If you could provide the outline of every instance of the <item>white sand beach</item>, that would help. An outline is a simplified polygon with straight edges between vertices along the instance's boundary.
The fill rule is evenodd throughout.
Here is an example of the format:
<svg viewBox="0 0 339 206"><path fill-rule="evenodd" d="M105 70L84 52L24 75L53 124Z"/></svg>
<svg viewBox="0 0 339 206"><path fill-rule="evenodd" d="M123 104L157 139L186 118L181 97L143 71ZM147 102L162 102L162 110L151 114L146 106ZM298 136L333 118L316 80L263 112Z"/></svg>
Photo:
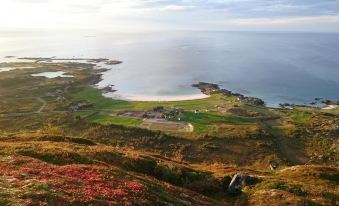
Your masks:
<svg viewBox="0 0 339 206"><path fill-rule="evenodd" d="M338 105L328 105L328 106L321 108L325 110L329 110L334 109L338 107Z"/></svg>
<svg viewBox="0 0 339 206"><path fill-rule="evenodd" d="M122 100L131 101L146 101L151 102L160 101L165 102L174 101L193 100L198 99L202 99L210 97L209 95L201 94L186 95L166 96L162 96L142 95L122 94L114 93L110 93L112 92L103 94L103 96L110 98Z"/></svg>

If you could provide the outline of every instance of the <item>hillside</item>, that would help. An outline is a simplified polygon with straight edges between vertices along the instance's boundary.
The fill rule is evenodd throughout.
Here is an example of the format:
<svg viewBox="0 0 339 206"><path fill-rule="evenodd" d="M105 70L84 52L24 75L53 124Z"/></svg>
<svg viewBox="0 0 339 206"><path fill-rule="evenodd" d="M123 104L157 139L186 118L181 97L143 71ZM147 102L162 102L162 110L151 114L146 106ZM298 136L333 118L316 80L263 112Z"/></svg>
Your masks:
<svg viewBox="0 0 339 206"><path fill-rule="evenodd" d="M335 205L338 198L339 169L338 165L339 147L339 118L338 107L327 109L298 105L292 105L279 108L267 108L259 99L245 97L217 87L207 83L200 83L200 89L211 97L205 99L167 102L130 102L105 98L101 93L110 92L108 88L99 89L92 86L100 79L101 72L105 69L95 68L95 64L109 61L105 59L90 59L91 63L56 63L54 59L30 58L30 62L1 63L0 68L17 68L0 74L0 205ZM51 78L32 76L32 74L63 71L72 76ZM232 177L246 177L237 190L232 190ZM110 61L111 65L120 62Z"/></svg>

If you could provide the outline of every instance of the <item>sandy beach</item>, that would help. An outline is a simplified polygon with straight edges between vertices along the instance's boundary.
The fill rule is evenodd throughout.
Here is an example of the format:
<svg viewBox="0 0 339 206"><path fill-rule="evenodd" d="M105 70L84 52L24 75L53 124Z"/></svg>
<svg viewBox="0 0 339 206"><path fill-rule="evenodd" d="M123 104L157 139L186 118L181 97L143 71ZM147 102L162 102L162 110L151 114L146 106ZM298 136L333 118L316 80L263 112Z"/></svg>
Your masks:
<svg viewBox="0 0 339 206"><path fill-rule="evenodd" d="M334 109L338 107L338 105L329 105L321 109L328 110Z"/></svg>
<svg viewBox="0 0 339 206"><path fill-rule="evenodd" d="M106 94L102 94L106 97L116 99L130 101L147 101L151 102L160 101L164 102L173 101L194 100L197 99L202 99L210 97L209 95L201 94L186 95L168 96L162 96L142 95L124 94L112 93L104 93Z"/></svg>

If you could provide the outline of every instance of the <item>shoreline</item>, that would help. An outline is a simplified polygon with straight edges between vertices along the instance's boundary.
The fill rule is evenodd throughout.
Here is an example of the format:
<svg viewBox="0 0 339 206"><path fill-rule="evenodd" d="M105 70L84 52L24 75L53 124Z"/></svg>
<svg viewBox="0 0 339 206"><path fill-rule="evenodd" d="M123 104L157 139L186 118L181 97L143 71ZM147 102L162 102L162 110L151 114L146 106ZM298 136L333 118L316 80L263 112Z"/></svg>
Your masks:
<svg viewBox="0 0 339 206"><path fill-rule="evenodd" d="M328 106L321 108L324 110L330 110L335 109L339 106L337 105L326 105Z"/></svg>
<svg viewBox="0 0 339 206"><path fill-rule="evenodd" d="M165 95L161 96L151 95L140 95L126 94L126 95L114 93L115 92L110 92L108 93L103 93L102 95L108 98L116 99L117 100L132 101L151 102L162 102L181 101L187 101L192 100L205 99L210 97L210 95L202 94L204 93L199 94L187 95L181 95L169 96Z"/></svg>
<svg viewBox="0 0 339 206"><path fill-rule="evenodd" d="M263 100L257 97L249 97L239 93L235 93L229 90L222 88L217 84L204 82L199 82L190 86L200 89L201 94L176 95L172 96L168 95L149 95L127 94L120 94L117 90L113 89L114 85L108 85L104 87L99 87L98 83L103 80L102 75L113 68L109 67L102 68L102 66L112 66L123 63L123 61L116 60L112 60L105 58L72 58L42 57L21 57L7 56L3 58L12 58L20 61L19 63L59 63L54 61L70 61L68 63L76 63L76 61L87 61L82 64L88 64L93 66L93 74L89 80L91 86L101 91L102 95L108 98L119 100L132 101L157 102L185 101L209 98L213 93L220 93L236 97L240 101L259 106L264 106L268 107ZM291 108L295 106L312 107L328 110L337 108L339 104L339 101L325 99L317 97L310 103L299 104L281 103L276 108ZM18 63L18 62L0 62L5 64ZM315 104L317 103L321 103L321 105Z"/></svg>

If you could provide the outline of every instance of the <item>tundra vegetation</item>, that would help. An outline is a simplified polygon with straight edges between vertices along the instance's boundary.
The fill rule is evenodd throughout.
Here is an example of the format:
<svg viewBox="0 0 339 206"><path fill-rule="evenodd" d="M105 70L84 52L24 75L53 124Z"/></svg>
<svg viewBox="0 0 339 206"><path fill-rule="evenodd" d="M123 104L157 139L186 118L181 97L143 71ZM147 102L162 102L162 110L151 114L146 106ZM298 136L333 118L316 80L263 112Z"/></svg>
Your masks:
<svg viewBox="0 0 339 206"><path fill-rule="evenodd" d="M0 68L16 68L0 72L0 205L274 205L335 205L338 198L339 112L338 107L325 110L320 108L291 105L287 108L268 108L255 98L247 99L220 89L199 89L210 94L209 98L197 100L166 102L130 102L105 98L100 90L92 86L100 79L100 73L105 69L94 69L96 63L104 62L110 65L122 62L103 59L92 59L85 63L57 62L52 59L26 58L29 62L0 63ZM33 73L63 71L72 76L51 78L31 76Z"/></svg>

